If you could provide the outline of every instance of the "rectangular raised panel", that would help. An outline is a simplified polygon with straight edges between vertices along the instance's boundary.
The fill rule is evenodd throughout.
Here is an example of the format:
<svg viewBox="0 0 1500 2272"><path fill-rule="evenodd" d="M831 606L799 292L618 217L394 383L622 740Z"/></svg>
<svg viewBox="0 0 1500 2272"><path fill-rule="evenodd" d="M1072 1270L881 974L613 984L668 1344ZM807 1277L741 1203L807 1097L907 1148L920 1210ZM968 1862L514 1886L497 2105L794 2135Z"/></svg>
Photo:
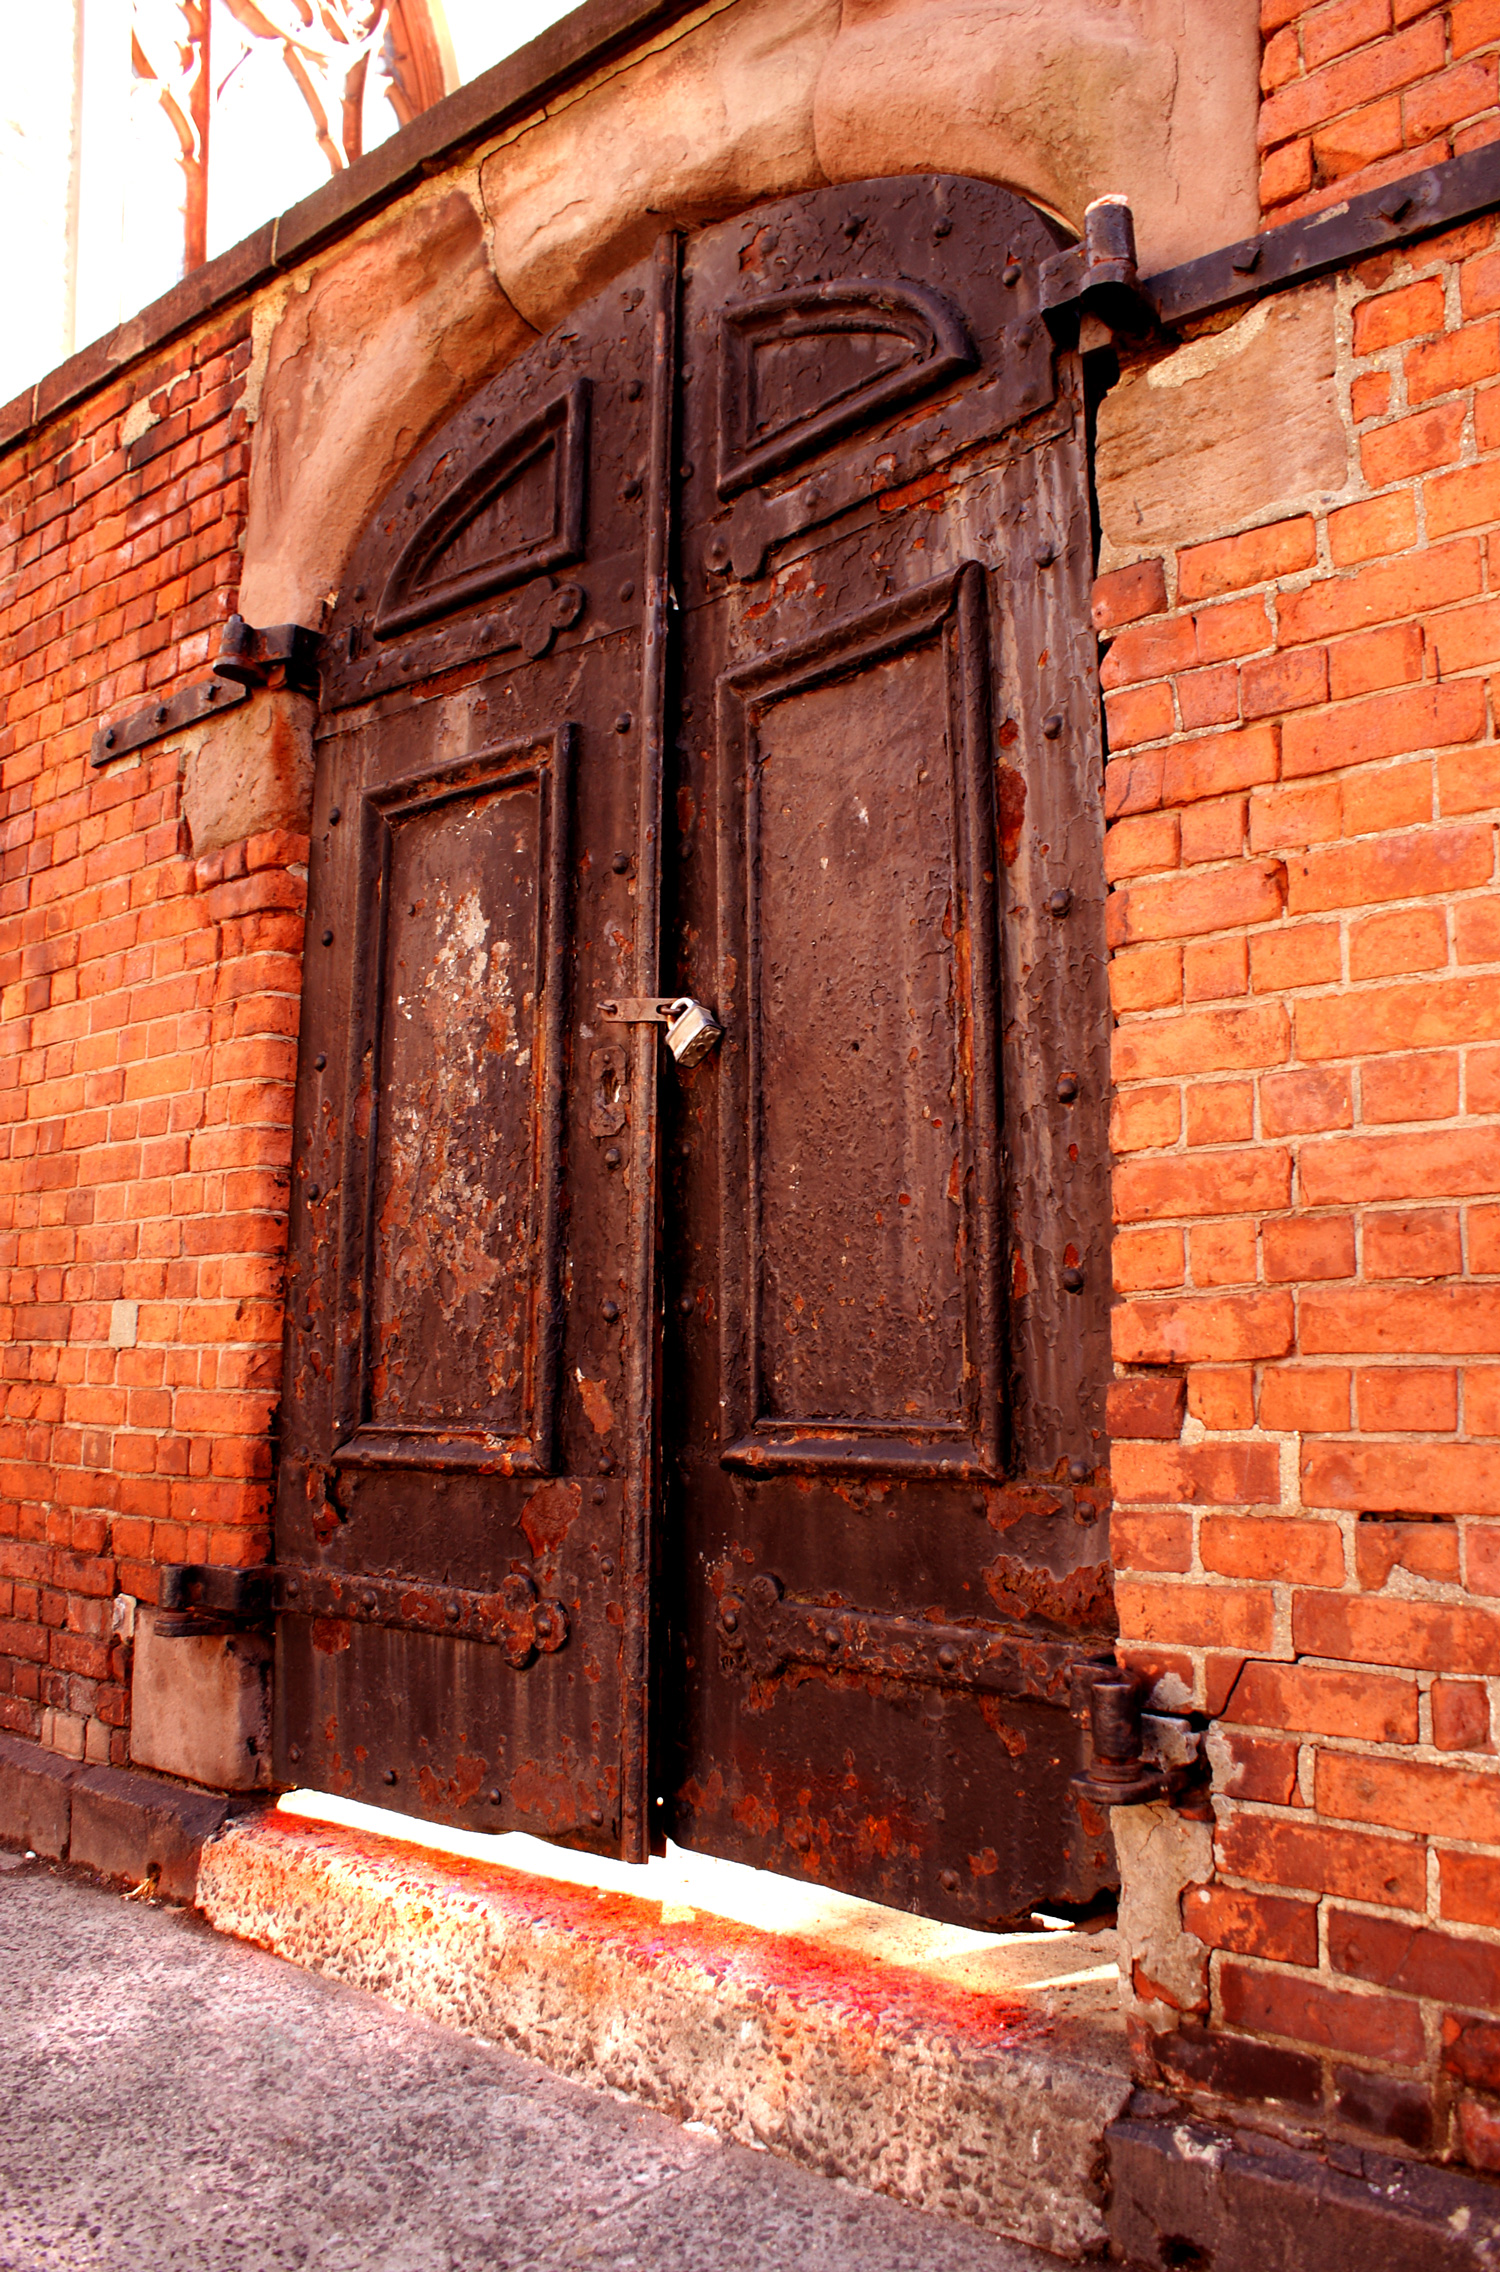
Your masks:
<svg viewBox="0 0 1500 2272"><path fill-rule="evenodd" d="M954 923L957 894L944 652L936 637L923 646L870 662L854 677L790 691L761 718L751 782L756 856L751 878L752 994L756 1063L754 1142L758 1420L963 1424L962 1150Z"/></svg>
<svg viewBox="0 0 1500 2272"><path fill-rule="evenodd" d="M356 1013L374 1067L359 1184L365 1205L361 1375L354 1434L337 1455L346 1463L466 1465L490 1460L518 1472L545 1468L550 1451L559 1167L566 737L488 752L366 800L365 974L375 985Z"/></svg>
<svg viewBox="0 0 1500 2272"><path fill-rule="evenodd" d="M989 1471L995 1462L999 1370L995 1290L995 1129L991 890L982 852L988 802L975 702L982 699L983 583L977 567L839 625L806 647L731 674L725 683L726 768L742 806L726 836L744 974L745 1083L742 1169L725 1180L748 1201L735 1289L726 1289L726 1325L743 1334L741 1410L732 1414L731 1460L939 1465Z"/></svg>

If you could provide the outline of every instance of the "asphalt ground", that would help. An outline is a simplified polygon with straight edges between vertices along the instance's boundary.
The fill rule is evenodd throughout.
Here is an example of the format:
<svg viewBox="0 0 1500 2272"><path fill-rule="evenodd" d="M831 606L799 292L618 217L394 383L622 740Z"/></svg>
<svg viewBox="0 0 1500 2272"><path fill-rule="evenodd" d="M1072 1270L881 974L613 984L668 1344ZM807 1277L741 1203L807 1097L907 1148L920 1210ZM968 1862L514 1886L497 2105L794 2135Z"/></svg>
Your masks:
<svg viewBox="0 0 1500 2272"><path fill-rule="evenodd" d="M48 1864L0 1853L0 2272L368 2272L521 2272L563 2265L654 2272L1059 2272L1057 2260L921 2213L689 2128L216 1934L192 1912L138 1901Z"/></svg>

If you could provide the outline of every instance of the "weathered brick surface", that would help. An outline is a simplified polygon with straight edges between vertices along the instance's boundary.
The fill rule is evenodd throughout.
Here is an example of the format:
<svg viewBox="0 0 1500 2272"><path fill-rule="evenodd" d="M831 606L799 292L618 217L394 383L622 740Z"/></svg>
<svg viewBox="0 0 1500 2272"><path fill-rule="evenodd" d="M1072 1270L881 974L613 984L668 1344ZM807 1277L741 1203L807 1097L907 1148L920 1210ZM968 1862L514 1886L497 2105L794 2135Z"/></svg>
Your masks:
<svg viewBox="0 0 1500 2272"><path fill-rule="evenodd" d="M1445 7L1426 0L1262 0L1261 203L1268 222L1292 218L1500 139L1500 13L1490 0L1455 0ZM1419 279L1381 306L1362 312L1354 340L1361 353L1443 332L1442 308L1430 279ZM1440 350L1476 375L1495 346L1477 330ZM1465 312L1476 315L1497 304L1492 270L1473 280L1466 289Z"/></svg>
<svg viewBox="0 0 1500 2272"><path fill-rule="evenodd" d="M1398 2077L1405 2136L1482 2163L1500 2132L1500 2068L1444 2073L1440 2044L1474 2040L1500 2003L1500 1769L1493 1734L1500 1669L1500 920L1495 692L1500 655L1500 239L1485 221L1341 281L1338 388L1347 428L1348 482L1328 505L1116 570L1102 581L1115 1047L1117 1594L1126 1649L1179 1702L1216 1716L1216 1881L1184 1901L1184 1922L1211 1947L1211 2026L1320 2063L1323 2119L1375 2128ZM1368 137L1444 134L1443 103L1493 98L1494 57L1473 16L1339 0L1282 12L1268 42L1270 164L1299 136L1313 153L1300 204L1364 182L1385 158ZM1215 647L1214 723L1206 730L1198 683L1215 615L1234 607L1235 638Z"/></svg>
<svg viewBox="0 0 1500 2272"><path fill-rule="evenodd" d="M127 1759L127 1645L115 1632L111 1596L155 1596L155 1566L166 1560L254 1561L266 1547L269 1412L277 1383L291 1081L298 1006L304 842L263 836L196 863L179 810L179 756L168 742L98 771L88 761L95 724L203 677L237 586L248 446L239 401L250 353L248 316L211 327L129 374L0 463L0 1127L0 1725L94 1764Z"/></svg>

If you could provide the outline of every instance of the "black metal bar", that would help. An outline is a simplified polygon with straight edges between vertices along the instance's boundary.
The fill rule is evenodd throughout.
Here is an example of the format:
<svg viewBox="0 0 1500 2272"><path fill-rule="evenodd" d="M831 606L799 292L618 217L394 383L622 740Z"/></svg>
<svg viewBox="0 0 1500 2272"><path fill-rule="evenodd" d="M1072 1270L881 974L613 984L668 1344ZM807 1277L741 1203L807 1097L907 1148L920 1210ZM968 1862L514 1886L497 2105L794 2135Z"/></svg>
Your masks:
<svg viewBox="0 0 1500 2272"><path fill-rule="evenodd" d="M1500 207L1500 144L1490 144L1465 156L1432 167L1297 220L1270 229L1140 281L1139 289L1163 325L1174 326L1330 273L1381 249L1404 245Z"/></svg>
<svg viewBox="0 0 1500 2272"><path fill-rule="evenodd" d="M227 711L246 699L249 689L243 685L217 677L181 690L170 699L150 705L99 727L92 735L91 764L99 768L124 755L219 712Z"/></svg>

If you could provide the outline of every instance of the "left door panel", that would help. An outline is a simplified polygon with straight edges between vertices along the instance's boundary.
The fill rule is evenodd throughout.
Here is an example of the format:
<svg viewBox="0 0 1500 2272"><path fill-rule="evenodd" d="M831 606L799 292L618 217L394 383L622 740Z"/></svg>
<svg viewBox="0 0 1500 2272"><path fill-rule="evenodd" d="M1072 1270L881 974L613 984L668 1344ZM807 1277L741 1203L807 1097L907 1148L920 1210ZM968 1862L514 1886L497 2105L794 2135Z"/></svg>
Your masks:
<svg viewBox="0 0 1500 2272"><path fill-rule="evenodd" d="M597 1003L629 990L638 905L642 618L653 359L649 269L621 281L557 337L506 369L408 468L355 555L330 638L316 797L292 1183L287 1345L277 1525L277 1776L478 1829L517 1829L618 1851L629 1663L625 1536L629 1348L631 1059L622 1033L593 1029Z"/></svg>

